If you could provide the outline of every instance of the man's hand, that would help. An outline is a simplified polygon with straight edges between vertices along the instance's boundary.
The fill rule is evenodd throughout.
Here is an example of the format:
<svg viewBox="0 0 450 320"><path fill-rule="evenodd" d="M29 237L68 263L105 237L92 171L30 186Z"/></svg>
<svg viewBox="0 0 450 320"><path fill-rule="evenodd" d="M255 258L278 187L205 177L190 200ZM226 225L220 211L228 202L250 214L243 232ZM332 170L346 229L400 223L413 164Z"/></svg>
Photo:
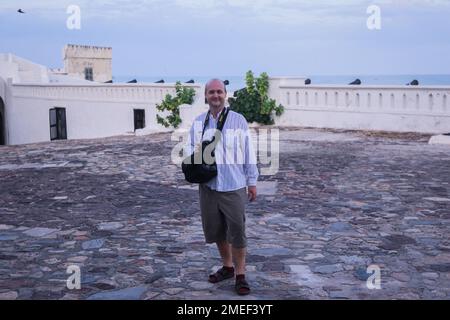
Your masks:
<svg viewBox="0 0 450 320"><path fill-rule="evenodd" d="M257 193L256 186L248 186L248 198L250 202L251 202L255 200L256 200Z"/></svg>

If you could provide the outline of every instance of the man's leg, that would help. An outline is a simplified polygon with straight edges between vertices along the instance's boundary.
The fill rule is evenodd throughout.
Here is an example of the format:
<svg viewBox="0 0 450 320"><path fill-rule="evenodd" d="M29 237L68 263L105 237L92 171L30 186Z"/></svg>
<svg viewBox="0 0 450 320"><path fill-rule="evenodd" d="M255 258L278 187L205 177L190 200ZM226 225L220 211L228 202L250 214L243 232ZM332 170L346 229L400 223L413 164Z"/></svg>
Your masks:
<svg viewBox="0 0 450 320"><path fill-rule="evenodd" d="M246 252L247 241L245 233L245 207L247 200L246 188L242 188L242 189L224 194L223 193L219 199L219 209L224 213L227 226L227 242L232 243L232 257L234 261L236 278L235 289L239 295L245 295L250 293L250 288L248 283L245 278Z"/></svg>
<svg viewBox="0 0 450 320"><path fill-rule="evenodd" d="M246 249L245 247L241 248L237 248L233 247L232 252L236 267L236 279L235 288L236 292L240 295L246 295L250 293L250 288L248 283L245 278L245 267Z"/></svg>
<svg viewBox="0 0 450 320"><path fill-rule="evenodd" d="M224 241L219 241L221 242L216 242L218 249L222 259L223 267L214 273L209 276L209 282L214 283L227 279L234 277L235 273L234 271L231 246L228 242Z"/></svg>
<svg viewBox="0 0 450 320"><path fill-rule="evenodd" d="M245 274L245 266L246 260L245 262L246 254L246 248L234 248L233 246L232 250L232 254L235 264L236 275L241 275Z"/></svg>
<svg viewBox="0 0 450 320"><path fill-rule="evenodd" d="M225 217L227 228L227 243L231 244L232 261L234 261L236 274L245 274L246 254L246 248L247 242L245 232L245 207L247 199L246 189L243 188L239 190L220 194L219 203L219 208Z"/></svg>
<svg viewBox="0 0 450 320"><path fill-rule="evenodd" d="M229 267L233 267L233 261L234 259L236 274L245 274L246 252L246 248L235 248L231 246L228 242L221 242L216 244L221 255L223 266Z"/></svg>
<svg viewBox="0 0 450 320"><path fill-rule="evenodd" d="M224 241L222 242L218 242L216 243L223 262L223 266L229 267L233 267L232 254L231 246L228 242Z"/></svg>

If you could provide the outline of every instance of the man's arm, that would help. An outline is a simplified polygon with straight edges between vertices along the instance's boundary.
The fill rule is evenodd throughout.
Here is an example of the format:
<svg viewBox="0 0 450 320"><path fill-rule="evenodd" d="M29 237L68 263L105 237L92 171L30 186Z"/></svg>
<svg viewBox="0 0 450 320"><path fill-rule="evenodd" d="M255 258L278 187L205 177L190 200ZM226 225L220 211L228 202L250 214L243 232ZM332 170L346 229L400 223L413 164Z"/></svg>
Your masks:
<svg viewBox="0 0 450 320"><path fill-rule="evenodd" d="M195 147L200 143L202 130L202 121L198 118L196 119L195 119L190 129L188 138L187 142L184 147L183 150L184 158L190 156L195 150L196 152Z"/></svg>
<svg viewBox="0 0 450 320"><path fill-rule="evenodd" d="M254 150L250 132L248 125L244 117L243 117L243 126L245 131L245 135L244 144L245 142L244 151L244 172L246 177L246 181L248 188L248 197L250 201L254 201L256 199L257 193L256 187L257 181L259 174L257 166L256 155Z"/></svg>

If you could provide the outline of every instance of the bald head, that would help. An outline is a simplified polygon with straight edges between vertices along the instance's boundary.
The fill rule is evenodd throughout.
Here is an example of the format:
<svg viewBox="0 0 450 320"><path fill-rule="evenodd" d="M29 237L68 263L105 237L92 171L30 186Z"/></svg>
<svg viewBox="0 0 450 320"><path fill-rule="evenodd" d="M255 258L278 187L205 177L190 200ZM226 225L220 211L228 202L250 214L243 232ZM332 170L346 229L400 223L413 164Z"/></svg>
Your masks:
<svg viewBox="0 0 450 320"><path fill-rule="evenodd" d="M224 92L228 92L226 91L226 87L223 81L219 79L215 78L208 81L205 86L205 93L207 93L210 86L213 85L215 86L219 84L221 85Z"/></svg>
<svg viewBox="0 0 450 320"><path fill-rule="evenodd" d="M225 106L226 96L227 94L225 85L223 81L219 79L211 79L206 83L205 88L205 102L209 104L211 111L216 114Z"/></svg>

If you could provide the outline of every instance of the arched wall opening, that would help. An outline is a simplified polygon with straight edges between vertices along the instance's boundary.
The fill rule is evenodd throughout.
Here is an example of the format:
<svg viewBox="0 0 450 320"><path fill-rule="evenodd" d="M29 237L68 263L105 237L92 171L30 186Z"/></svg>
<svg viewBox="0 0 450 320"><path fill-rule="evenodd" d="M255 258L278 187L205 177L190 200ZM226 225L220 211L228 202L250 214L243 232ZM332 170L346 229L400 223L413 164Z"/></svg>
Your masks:
<svg viewBox="0 0 450 320"><path fill-rule="evenodd" d="M4 103L2 97L0 97L0 145L4 145L6 144L5 125L5 110Z"/></svg>

